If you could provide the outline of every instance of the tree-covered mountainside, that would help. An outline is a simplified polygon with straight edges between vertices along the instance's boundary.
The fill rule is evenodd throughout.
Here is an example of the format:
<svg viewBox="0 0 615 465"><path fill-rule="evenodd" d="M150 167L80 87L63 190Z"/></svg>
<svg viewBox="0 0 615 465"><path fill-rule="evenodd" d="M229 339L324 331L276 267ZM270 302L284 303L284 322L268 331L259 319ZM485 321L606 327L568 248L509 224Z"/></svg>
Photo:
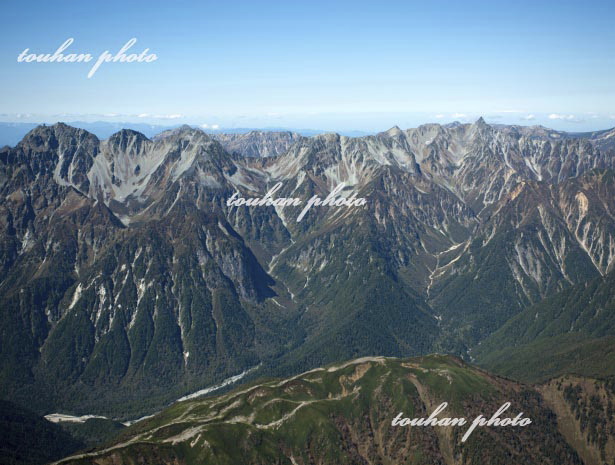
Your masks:
<svg viewBox="0 0 615 465"><path fill-rule="evenodd" d="M61 458L82 448L84 443L74 438L59 426L50 422L30 411L7 401L0 401L0 462L4 465L42 465Z"/></svg>
<svg viewBox="0 0 615 465"><path fill-rule="evenodd" d="M38 413L100 414L118 419L133 419L157 410L180 397L258 366L250 375L287 375L339 360L365 355L410 356L438 351L454 353L470 359L503 324L543 300L609 274L613 270L615 235L613 131L571 135L538 127L490 126L481 119L472 124L426 125L404 131L397 128L372 136L353 138L332 134L304 137L289 133L255 132L239 136L212 136L186 126L148 138L133 130L122 130L105 140L62 123L34 128L17 146L0 149L0 395L30 407ZM230 196L261 197L278 182L283 185L274 197L324 198L340 183L346 184L342 194L366 198L365 207L314 207L297 223L300 208L228 206ZM589 340L582 333L578 338L569 357L609 346L610 330ZM560 353L571 346L551 341L552 348Z"/></svg>
<svg viewBox="0 0 615 465"><path fill-rule="evenodd" d="M537 388L545 400L558 417L558 425L567 440L575 449L586 464L612 464L615 460L615 378L611 376L604 379L593 379L567 375L550 380Z"/></svg>
<svg viewBox="0 0 615 465"><path fill-rule="evenodd" d="M211 463L221 464L372 464L376 463L465 465L556 464L601 465L614 459L611 447L615 434L601 422L607 413L606 405L614 399L613 392L597 387L602 395L600 407L594 399L592 406L602 414L595 424L582 418L578 423L563 423L565 411L551 405L551 389L532 387L490 375L453 357L430 356L407 359L368 357L312 370L289 378L255 382L220 396L177 403L154 417L130 427L112 443L91 452L64 459L63 464L106 464L140 463L179 464ZM507 401L512 405L500 418L514 418L520 413L532 423L526 426L477 427L464 443L462 438L475 418L481 414L490 418ZM437 418L464 418L470 423L462 426L392 426L392 420L401 413L407 418L427 418L444 401L448 406ZM596 392L587 384L563 380L559 392L567 399L576 396L592 399ZM583 443L582 457L569 442L579 427L590 440ZM591 461L592 454L604 457L604 461Z"/></svg>
<svg viewBox="0 0 615 465"><path fill-rule="evenodd" d="M127 426L122 423L113 420L102 418L88 418L81 421L64 421L58 423L61 428L83 444L85 448L90 448L108 442L118 435Z"/></svg>
<svg viewBox="0 0 615 465"><path fill-rule="evenodd" d="M471 353L483 365L502 374L530 381L535 381L566 373L575 373L581 375L615 375L615 270L606 275L569 288L528 308L510 320Z"/></svg>
<svg viewBox="0 0 615 465"><path fill-rule="evenodd" d="M535 181L521 183L488 214L465 246L465 251L455 256L442 272L436 287L432 307L443 309L443 327L454 337L465 336L465 342L474 346L518 313L576 284L584 288L586 283L612 271L615 254L615 181L612 171L591 171L576 178L568 179L556 184ZM509 323L508 328L518 328L515 318ZM546 314L540 323L548 323L550 318ZM531 310L525 310L524 315L533 314ZM612 331L603 334L615 335Z"/></svg>

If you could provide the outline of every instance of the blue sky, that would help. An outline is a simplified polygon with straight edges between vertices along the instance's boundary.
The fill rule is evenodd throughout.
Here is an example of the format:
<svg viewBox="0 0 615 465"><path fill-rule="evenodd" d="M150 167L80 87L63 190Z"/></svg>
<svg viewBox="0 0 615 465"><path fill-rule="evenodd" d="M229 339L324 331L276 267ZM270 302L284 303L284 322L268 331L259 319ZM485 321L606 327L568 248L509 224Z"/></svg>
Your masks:
<svg viewBox="0 0 615 465"><path fill-rule="evenodd" d="M194 2L180 1L150 2L3 1L0 5L1 28L0 33L0 121L102 120L165 123L173 122L225 127L284 127L372 131L436 121L471 120L481 115L491 122L543 125L573 131L615 127L615 2L466 1L340 2L318 0L309 2ZM27 47L34 53L52 53L69 37L76 39L67 52L91 53L95 60L102 51L117 52L132 36L139 40L131 50L138 53L147 47L160 58L152 63L104 63L92 79L86 77L93 63L17 63L17 55Z"/></svg>

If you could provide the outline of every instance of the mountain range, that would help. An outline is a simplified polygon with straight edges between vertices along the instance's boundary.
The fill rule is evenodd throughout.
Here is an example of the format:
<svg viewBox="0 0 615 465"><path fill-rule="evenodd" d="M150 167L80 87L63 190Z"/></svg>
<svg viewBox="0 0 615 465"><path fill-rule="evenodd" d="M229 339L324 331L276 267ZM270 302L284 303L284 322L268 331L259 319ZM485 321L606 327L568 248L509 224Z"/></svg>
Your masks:
<svg viewBox="0 0 615 465"><path fill-rule="evenodd" d="M0 396L44 414L58 411L130 419L156 411L175 399L253 368L250 376L288 376L329 363L369 355L405 357L437 352L452 353L518 380L541 381L570 372L598 378L613 374L614 329L612 304L615 249L615 130L573 135L540 127L490 126L481 119L472 124L428 125L357 138L327 133L308 137L290 132L258 132L210 135L186 125L149 137L132 130L121 130L103 141L88 131L61 124L33 128L16 146L0 149ZM296 222L300 207L229 207L225 201L236 192L245 197L260 196L280 181L279 197L324 198L339 184L367 200L364 208L312 208L301 222ZM527 368L548 350L560 354L536 376Z"/></svg>
<svg viewBox="0 0 615 465"><path fill-rule="evenodd" d="M94 134L101 139L106 139L122 129L129 129L141 132L148 137L152 137L161 132L179 127L182 124L151 124L140 122L80 121L70 121L69 125L77 128L84 129ZM0 122L0 147L7 145L14 146L31 130L37 127L42 123L20 122ZM212 136L219 136L223 138L230 136L245 134L252 132L289 132L287 128L276 128L258 129L247 127L211 127L206 124L199 127ZM306 136L321 134L327 131L315 129L294 129L291 131ZM352 136L363 136L369 134L363 131L345 131L343 135Z"/></svg>

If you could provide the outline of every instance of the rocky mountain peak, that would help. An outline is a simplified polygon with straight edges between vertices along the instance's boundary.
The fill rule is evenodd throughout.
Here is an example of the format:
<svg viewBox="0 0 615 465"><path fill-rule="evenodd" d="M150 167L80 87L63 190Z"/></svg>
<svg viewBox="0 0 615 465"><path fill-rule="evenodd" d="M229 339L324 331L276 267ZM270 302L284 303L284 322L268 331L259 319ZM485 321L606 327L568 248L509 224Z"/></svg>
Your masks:
<svg viewBox="0 0 615 465"><path fill-rule="evenodd" d="M396 125L394 126L384 133L391 137L398 137L399 135L403 135L403 133L401 129Z"/></svg>
<svg viewBox="0 0 615 465"><path fill-rule="evenodd" d="M114 134L106 141L106 145L115 153L125 153L133 157L140 153L143 149L144 144L151 142L147 137L140 132L128 129L123 129Z"/></svg>
<svg viewBox="0 0 615 465"><path fill-rule="evenodd" d="M18 146L31 149L38 151L43 151L56 149L61 143L68 144L78 141L96 145L99 141L97 137L85 130L74 127L61 122L50 125L40 125L28 132L20 142Z"/></svg>
<svg viewBox="0 0 615 465"><path fill-rule="evenodd" d="M211 137L219 142L227 152L245 157L254 158L262 158L279 156L287 152L292 145L303 138L301 135L290 131L270 131L254 130L247 133L223 134L220 133L212 134Z"/></svg>
<svg viewBox="0 0 615 465"><path fill-rule="evenodd" d="M485 121L483 117L482 116L478 118L474 124L477 126L482 126L484 127L489 125L485 122Z"/></svg>
<svg viewBox="0 0 615 465"><path fill-rule="evenodd" d="M469 129L470 133L474 133L484 135L486 134L493 129L491 125L487 124L482 116L475 121L475 122L470 125Z"/></svg>
<svg viewBox="0 0 615 465"><path fill-rule="evenodd" d="M211 140L211 137L201 129L197 128L185 124L176 128L164 131L153 138L153 140L158 141L165 139L170 139L175 140L186 139L199 138L203 140Z"/></svg>

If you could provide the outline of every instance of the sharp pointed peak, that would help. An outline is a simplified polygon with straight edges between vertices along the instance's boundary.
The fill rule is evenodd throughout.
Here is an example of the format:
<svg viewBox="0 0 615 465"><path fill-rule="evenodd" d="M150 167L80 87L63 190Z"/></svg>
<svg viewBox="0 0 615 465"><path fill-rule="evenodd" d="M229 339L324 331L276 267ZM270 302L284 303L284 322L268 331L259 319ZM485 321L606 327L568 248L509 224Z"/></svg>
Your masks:
<svg viewBox="0 0 615 465"><path fill-rule="evenodd" d="M485 121L483 117L481 116L475 121L474 125L479 126L489 126Z"/></svg>
<svg viewBox="0 0 615 465"><path fill-rule="evenodd" d="M385 131L385 133L390 136L396 136L403 133L403 131L399 128L400 127L396 125Z"/></svg>

